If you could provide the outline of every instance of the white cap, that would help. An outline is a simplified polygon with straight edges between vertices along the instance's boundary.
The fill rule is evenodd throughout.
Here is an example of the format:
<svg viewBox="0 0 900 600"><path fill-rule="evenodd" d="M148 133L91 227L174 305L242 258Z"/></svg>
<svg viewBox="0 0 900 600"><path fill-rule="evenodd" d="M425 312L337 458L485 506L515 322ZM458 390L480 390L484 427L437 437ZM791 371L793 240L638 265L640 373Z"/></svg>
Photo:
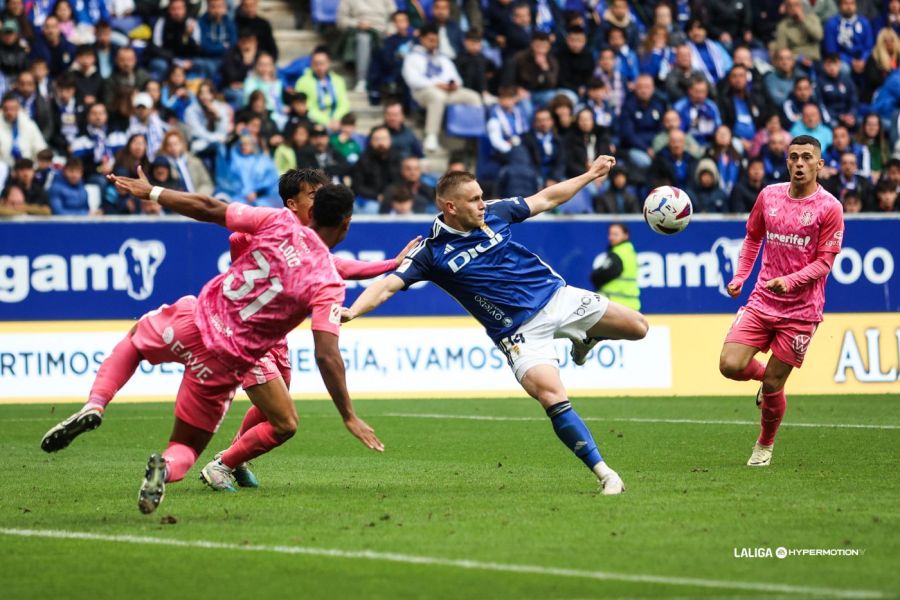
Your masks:
<svg viewBox="0 0 900 600"><path fill-rule="evenodd" d="M133 107L139 107L152 108L154 104L152 97L146 92L143 92L136 94L133 100Z"/></svg>

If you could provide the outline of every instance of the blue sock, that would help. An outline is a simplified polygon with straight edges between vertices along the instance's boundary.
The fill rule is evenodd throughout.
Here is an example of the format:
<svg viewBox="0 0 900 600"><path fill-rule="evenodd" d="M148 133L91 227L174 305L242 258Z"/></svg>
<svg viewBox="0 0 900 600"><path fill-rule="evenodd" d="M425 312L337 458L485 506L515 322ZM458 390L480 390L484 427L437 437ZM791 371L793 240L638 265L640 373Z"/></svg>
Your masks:
<svg viewBox="0 0 900 600"><path fill-rule="evenodd" d="M575 411L569 401L564 401L546 409L547 414L559 439L590 469L603 460L595 442L589 430L584 422Z"/></svg>

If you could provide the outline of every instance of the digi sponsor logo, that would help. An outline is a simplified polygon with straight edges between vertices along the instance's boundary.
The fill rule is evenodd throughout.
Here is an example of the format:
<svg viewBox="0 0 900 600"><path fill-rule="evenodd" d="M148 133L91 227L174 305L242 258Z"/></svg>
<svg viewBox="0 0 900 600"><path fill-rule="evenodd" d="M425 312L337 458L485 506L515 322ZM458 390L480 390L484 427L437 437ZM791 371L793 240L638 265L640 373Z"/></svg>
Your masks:
<svg viewBox="0 0 900 600"><path fill-rule="evenodd" d="M136 300L145 300L153 294L156 273L166 256L166 247L160 240L139 240L131 238L125 240L116 254L74 254L66 256L55 254L43 254L32 257L25 255L0 255L0 303L18 303L23 301L32 293L105 291L111 290L123 291Z"/></svg>
<svg viewBox="0 0 900 600"><path fill-rule="evenodd" d="M452 257L448 262L449 267L454 274L467 265L474 259L498 245L503 239L501 234L493 232L485 226L486 232L490 232L490 237L487 242L483 242L471 248L460 252Z"/></svg>

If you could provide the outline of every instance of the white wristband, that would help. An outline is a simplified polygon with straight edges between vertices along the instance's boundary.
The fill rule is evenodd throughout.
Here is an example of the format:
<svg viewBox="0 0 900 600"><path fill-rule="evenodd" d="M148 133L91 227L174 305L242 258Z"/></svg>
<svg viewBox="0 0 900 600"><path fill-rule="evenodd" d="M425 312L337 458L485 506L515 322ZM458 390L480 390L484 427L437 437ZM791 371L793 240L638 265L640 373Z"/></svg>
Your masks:
<svg viewBox="0 0 900 600"><path fill-rule="evenodd" d="M149 199L154 202L158 202L161 194L165 188L158 186L154 186L151 190L149 195Z"/></svg>

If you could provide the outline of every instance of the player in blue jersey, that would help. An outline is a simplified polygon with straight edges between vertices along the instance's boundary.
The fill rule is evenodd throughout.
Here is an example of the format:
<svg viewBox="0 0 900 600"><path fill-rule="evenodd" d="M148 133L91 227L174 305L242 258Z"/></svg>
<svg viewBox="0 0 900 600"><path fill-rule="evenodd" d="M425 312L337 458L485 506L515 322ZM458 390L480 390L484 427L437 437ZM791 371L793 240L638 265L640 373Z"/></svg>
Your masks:
<svg viewBox="0 0 900 600"><path fill-rule="evenodd" d="M504 352L515 375L526 392L542 404L560 440L598 477L604 495L616 495L625 490L620 476L605 463L588 428L572 407L560 377L554 338L569 338L572 342L572 360L583 365L589 351L600 339L641 339L647 334L648 324L640 313L592 292L570 286L533 252L511 240L511 225L564 204L589 183L605 178L616 161L612 156L598 156L586 173L549 187L532 196L484 201L481 187L472 174L454 171L443 176L437 186L437 203L442 212L433 223L431 235L412 250L394 273L367 288L350 308L344 308L342 319L347 322L380 306L394 294L419 281L432 281L448 293L482 324L493 341Z"/></svg>

